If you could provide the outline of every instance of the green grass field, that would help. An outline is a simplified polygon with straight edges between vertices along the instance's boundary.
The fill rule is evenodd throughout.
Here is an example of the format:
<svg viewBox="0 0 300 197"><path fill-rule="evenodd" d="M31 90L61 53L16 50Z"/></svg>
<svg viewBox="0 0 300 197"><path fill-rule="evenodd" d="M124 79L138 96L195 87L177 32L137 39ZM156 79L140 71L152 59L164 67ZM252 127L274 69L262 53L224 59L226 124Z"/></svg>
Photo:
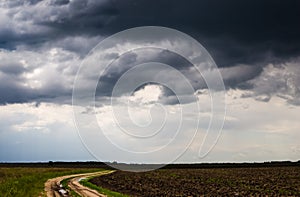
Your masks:
<svg viewBox="0 0 300 197"><path fill-rule="evenodd" d="M0 168L0 197L26 197L45 196L44 188L44 184L48 179L60 176L71 174L94 172L101 170L99 169L92 168L88 169L84 169L80 168L81 169L67 168L29 168Z"/></svg>

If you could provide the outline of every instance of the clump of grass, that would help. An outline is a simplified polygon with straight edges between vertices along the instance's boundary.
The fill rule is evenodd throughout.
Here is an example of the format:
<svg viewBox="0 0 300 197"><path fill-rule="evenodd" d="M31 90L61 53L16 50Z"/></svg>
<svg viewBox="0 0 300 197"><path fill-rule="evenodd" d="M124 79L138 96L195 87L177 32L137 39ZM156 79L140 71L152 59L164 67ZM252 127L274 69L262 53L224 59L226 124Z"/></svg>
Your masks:
<svg viewBox="0 0 300 197"><path fill-rule="evenodd" d="M44 184L48 179L53 178L58 176L62 176L70 174L86 173L99 171L99 169L82 169L60 168L0 168L0 191L1 197L12 197L10 196L19 197L45 196L44 188Z"/></svg>
<svg viewBox="0 0 300 197"><path fill-rule="evenodd" d="M179 178L180 176L175 173L171 173L170 176L174 178Z"/></svg>
<svg viewBox="0 0 300 197"><path fill-rule="evenodd" d="M70 196L75 197L79 197L81 196L74 191L68 186L68 182L73 178L68 178L66 179L65 179L61 181L62 187L68 191Z"/></svg>

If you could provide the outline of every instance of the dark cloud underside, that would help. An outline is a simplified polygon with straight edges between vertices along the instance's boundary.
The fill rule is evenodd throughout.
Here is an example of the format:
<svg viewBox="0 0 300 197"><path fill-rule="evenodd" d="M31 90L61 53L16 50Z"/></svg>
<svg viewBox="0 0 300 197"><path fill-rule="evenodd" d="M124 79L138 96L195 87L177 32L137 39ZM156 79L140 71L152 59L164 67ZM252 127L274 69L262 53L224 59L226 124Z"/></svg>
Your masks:
<svg viewBox="0 0 300 197"><path fill-rule="evenodd" d="M210 52L216 60L219 66L231 66L239 63L254 64L265 62L279 62L292 57L298 56L300 52L300 32L299 19L300 2L296 0L289 0L285 1L277 0L258 0L246 1L234 0L222 1L212 0L170 1L164 0L160 1L138 0L115 0L107 1L76 0L72 1L52 1L52 8L66 7L59 13L54 12L55 16L55 20L49 20L46 18L37 19L32 22L52 28L49 34L35 38L25 34L23 36L19 35L12 36L9 31L6 35L2 35L0 41L2 47L7 47L11 46L10 40L16 39L22 43L22 39L33 44L35 39L40 42L58 36L102 34L107 35L132 27L148 25L160 25L175 28L183 31L197 38ZM34 4L39 1L29 1Z"/></svg>
<svg viewBox="0 0 300 197"><path fill-rule="evenodd" d="M143 25L159 25L173 27L188 33L194 36L213 54L219 66L231 66L238 63L257 63L261 61L277 61L299 55L300 51L300 28L299 24L300 20L299 9L300 11L300 2L296 0L281 1L279 0L267 0L263 1L259 0L249 1L232 0L226 1L209 0L176 1L158 1L160 2L141 0L143 1L132 1L120 3L119 7L122 11L117 19L111 25L119 29Z"/></svg>

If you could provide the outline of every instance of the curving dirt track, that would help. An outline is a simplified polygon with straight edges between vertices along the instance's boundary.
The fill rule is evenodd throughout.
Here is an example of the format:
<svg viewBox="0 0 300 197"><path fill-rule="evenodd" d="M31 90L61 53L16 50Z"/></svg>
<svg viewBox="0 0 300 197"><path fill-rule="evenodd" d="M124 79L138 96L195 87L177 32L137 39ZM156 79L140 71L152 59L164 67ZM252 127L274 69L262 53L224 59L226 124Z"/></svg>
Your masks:
<svg viewBox="0 0 300 197"><path fill-rule="evenodd" d="M72 178L69 182L68 185L72 190L84 197L103 197L106 195L100 194L96 191L81 185L79 182L82 178L83 179L93 176L98 176L108 174L113 172L115 171L101 171L99 172L92 173L76 174L58 177L51 179L48 180L45 184L45 189L47 196L48 197L55 197L68 196L67 194L63 194L63 192L58 192L61 191L65 191L60 187L60 182L65 179Z"/></svg>

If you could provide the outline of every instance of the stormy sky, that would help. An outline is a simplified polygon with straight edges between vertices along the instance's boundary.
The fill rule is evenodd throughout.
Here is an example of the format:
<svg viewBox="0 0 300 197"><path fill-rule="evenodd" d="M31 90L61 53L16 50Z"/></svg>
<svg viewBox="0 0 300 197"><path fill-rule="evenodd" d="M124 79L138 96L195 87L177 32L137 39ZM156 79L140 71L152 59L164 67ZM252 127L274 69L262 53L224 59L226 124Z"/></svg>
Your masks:
<svg viewBox="0 0 300 197"><path fill-rule="evenodd" d="M227 162L285 160L300 160L299 132L300 94L300 2L296 0L256 0L248 1L230 0L226 1L208 0L175 1L119 0L1 0L0 8L0 161L96 160L131 162L170 162L164 160L169 153L186 147L185 143L193 134L194 125L190 121L199 119L199 131L185 153L176 162ZM225 90L215 89L211 91L215 94L222 92L226 97L226 114L223 128L217 143L205 158L198 158L199 147L205 137L211 111L208 94L209 90L202 76L197 75L190 61L174 52L164 49L171 46L187 54L194 52L190 46L168 38L162 38L155 43L162 48L142 48L143 38L130 41L115 40L112 44L117 46L137 49L125 52L110 48L97 52L104 55L98 61L99 67L91 68L82 74L79 92L83 94L96 79L98 83L95 92L96 106L72 105L72 95L76 77L83 62L98 43L121 31L140 26L159 26L175 29L192 37L204 47L213 59L223 80ZM173 136L178 118L180 102L188 112L182 118L187 121L183 128L183 135L174 139L175 143L163 152L152 157L128 158L119 153L113 154L104 145L104 139L99 139L99 158L90 153L79 137L73 112L74 107L87 116L97 116L98 123L110 139L129 150L149 151L167 143ZM196 94L180 95L180 100L172 89L155 83L141 84L130 96L125 86L114 96L113 89L119 80L131 67L148 62L159 62L169 65L187 77ZM129 130L134 130L129 116L144 128L151 118L153 128L160 124L161 114L161 106L167 113L166 131L157 136L154 144L150 141L142 144L126 135L119 136L113 120L111 102L118 111L119 123ZM175 80L176 72L169 72L167 69L160 73L153 68L148 72L139 71L139 78L147 78L143 73L151 73L162 81L174 82L174 89L184 92L183 82ZM124 100L131 102L131 115L126 115ZM108 62L107 59L115 61L106 70L101 66ZM194 111L195 98L200 106L201 113ZM211 82L216 78L213 72L206 74ZM103 71L101 78L97 78L99 70ZM145 39L152 34L145 31ZM130 81L123 83L129 85Z"/></svg>

